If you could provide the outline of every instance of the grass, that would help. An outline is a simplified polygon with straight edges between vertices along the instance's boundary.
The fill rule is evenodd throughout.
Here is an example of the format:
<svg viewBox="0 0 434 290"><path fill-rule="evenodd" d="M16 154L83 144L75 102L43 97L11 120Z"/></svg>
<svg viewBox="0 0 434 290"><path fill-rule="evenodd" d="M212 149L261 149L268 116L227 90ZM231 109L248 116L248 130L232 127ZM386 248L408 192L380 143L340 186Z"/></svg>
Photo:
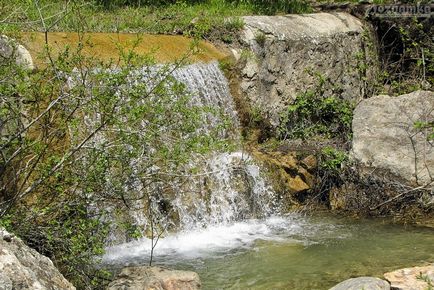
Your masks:
<svg viewBox="0 0 434 290"><path fill-rule="evenodd" d="M263 6L264 0L212 0L194 1L194 3L187 3L183 1L174 1L175 3L163 5L117 6L107 9L93 1L79 0L72 1L66 8L66 1L56 0L38 0L39 8L44 18L51 17L45 20L46 27L50 27L50 31L75 31L80 30L90 32L127 32L169 34L181 34L192 36L211 37L215 31L220 31L224 35L241 28L244 24L237 17L248 15L267 13L301 13L310 11L307 3L302 0L292 0L288 1L278 0L270 3L277 3ZM43 31L43 25L35 1L17 0L9 0L0 2L0 28L4 31L16 30L23 31ZM65 14L59 13L65 9L72 12ZM231 38L226 36L225 42L230 42Z"/></svg>

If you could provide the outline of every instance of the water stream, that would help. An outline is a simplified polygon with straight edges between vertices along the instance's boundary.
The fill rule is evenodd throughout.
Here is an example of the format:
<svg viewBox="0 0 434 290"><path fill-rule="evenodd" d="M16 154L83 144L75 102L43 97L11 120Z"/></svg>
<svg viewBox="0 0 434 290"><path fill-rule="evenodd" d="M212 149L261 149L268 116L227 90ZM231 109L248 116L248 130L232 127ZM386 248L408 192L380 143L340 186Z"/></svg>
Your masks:
<svg viewBox="0 0 434 290"><path fill-rule="evenodd" d="M155 254L155 265L162 265L177 269L191 270L199 273L204 289L327 289L345 279L360 276L376 276L381 277L383 273L399 268L420 265L434 260L434 229L420 227L396 225L384 220L361 220L343 219L325 215L308 217L296 214L257 220L250 220L224 225L218 225L199 230L187 231L171 235L161 240L157 246ZM137 241L109 248L103 261L111 268L117 268L129 265L146 265L149 261L151 240L143 239Z"/></svg>

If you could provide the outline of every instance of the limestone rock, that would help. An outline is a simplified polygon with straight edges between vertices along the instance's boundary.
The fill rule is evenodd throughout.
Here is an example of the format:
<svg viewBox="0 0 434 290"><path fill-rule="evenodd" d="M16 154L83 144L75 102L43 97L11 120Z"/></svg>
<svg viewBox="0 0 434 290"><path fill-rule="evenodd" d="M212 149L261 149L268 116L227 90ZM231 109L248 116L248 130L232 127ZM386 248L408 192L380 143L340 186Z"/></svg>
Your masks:
<svg viewBox="0 0 434 290"><path fill-rule="evenodd" d="M126 289L133 290L144 290L148 289L159 290L176 290L180 289L185 290L191 290L200 289L201 285L198 274L194 272L186 271L171 270L160 267L152 267L143 266L139 267L125 267L113 282L109 284L107 290L122 290Z"/></svg>
<svg viewBox="0 0 434 290"><path fill-rule="evenodd" d="M428 287L434 285L434 265L430 265L426 266L416 267L400 269L395 271L384 274L384 277L390 282L392 289L401 290L421 290L432 289Z"/></svg>
<svg viewBox="0 0 434 290"><path fill-rule="evenodd" d="M318 181L315 172L317 168L314 161L316 160L314 156L304 158L303 160L299 160L304 157L299 157L296 151L279 150L273 151L259 150L253 146L249 150L253 155L264 167L273 185L273 190L285 199L281 202L289 208L302 202L307 198ZM313 166L308 166L304 163L308 163Z"/></svg>
<svg viewBox="0 0 434 290"><path fill-rule="evenodd" d="M359 278L354 278L346 280L329 289L330 290L390 290L391 288L388 282L385 281L378 278L370 277L357 277Z"/></svg>
<svg viewBox="0 0 434 290"><path fill-rule="evenodd" d="M352 157L365 172L379 174L385 172L406 182L417 185L424 185L432 183L434 175L434 150L432 142L427 140L427 135L431 131L414 127L417 121L431 122L434 120L434 93L429 91L417 91L412 93L395 97L382 95L363 100L356 108L352 125L353 129Z"/></svg>
<svg viewBox="0 0 434 290"><path fill-rule="evenodd" d="M317 158L313 155L309 155L302 160L302 164L307 168L305 169L311 170L315 170L317 167L318 163Z"/></svg>
<svg viewBox="0 0 434 290"><path fill-rule="evenodd" d="M22 66L24 68L29 70L33 70L34 66L32 58L28 50L23 46L19 44L14 40L4 35L0 35L0 62L2 58L9 58L14 57L17 64Z"/></svg>
<svg viewBox="0 0 434 290"><path fill-rule="evenodd" d="M19 289L40 290L48 289L53 290L57 289L62 290L75 289L75 287L63 277L61 273L55 268L51 260L25 245L19 238L15 237L4 230L0 228L0 289L5 290Z"/></svg>
<svg viewBox="0 0 434 290"><path fill-rule="evenodd" d="M277 16L249 16L243 17L245 24L240 41L248 51L245 63L242 69L242 77L240 85L241 91L253 107L260 108L264 118L273 126L278 126L280 115L295 98L299 94L318 85L318 78L314 74L320 74L330 80L335 86L339 86L345 99L360 100L363 96L365 84L357 68L356 54L363 55L364 49L362 35L364 28L361 22L357 18L345 13L317 13L313 14ZM325 92L324 96L326 97L333 92Z"/></svg>

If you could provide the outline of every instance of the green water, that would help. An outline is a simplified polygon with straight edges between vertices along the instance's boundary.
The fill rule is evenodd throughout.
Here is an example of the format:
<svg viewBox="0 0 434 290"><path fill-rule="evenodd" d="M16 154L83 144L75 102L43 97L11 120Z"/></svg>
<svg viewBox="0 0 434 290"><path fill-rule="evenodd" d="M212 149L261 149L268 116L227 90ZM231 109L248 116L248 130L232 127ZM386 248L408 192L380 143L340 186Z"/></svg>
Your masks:
<svg viewBox="0 0 434 290"><path fill-rule="evenodd" d="M326 289L348 278L360 276L374 276L381 277L385 272L404 267L419 265L434 261L434 229L422 227L394 225L386 221L374 220L350 220L324 217L293 217L285 222L274 222L272 226L262 227L257 224L248 227L243 224L233 227L211 229L209 232L178 237L173 241L161 247L171 251L162 251L160 256L156 255L156 263L179 269L192 270L199 273L204 289ZM221 249L214 248L213 240L216 244L229 243ZM177 252L176 247L187 251L181 253ZM131 253L136 245L128 250Z"/></svg>
<svg viewBox="0 0 434 290"><path fill-rule="evenodd" d="M376 221L345 221L339 220L338 223L345 226L334 233L335 237L326 235L313 244L304 245L294 241L281 242L267 241L257 241L251 249L233 253L222 257L199 260L186 265L181 268L188 268L198 272L203 282L203 289L326 289L348 278L360 276L376 276L381 277L383 273L399 268L418 265L428 262L434 262L434 229L420 227L392 225L386 222ZM328 218L330 223L337 223L336 219ZM342 233L346 237L338 237Z"/></svg>

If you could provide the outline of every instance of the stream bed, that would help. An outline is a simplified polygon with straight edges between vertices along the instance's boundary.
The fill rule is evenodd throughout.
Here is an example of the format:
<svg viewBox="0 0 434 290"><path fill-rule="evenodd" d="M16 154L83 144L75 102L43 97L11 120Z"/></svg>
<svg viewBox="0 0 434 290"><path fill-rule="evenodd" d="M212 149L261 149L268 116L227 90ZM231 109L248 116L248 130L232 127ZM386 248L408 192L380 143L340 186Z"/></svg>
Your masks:
<svg viewBox="0 0 434 290"><path fill-rule="evenodd" d="M285 216L273 217L261 220L250 220L224 225L209 226L205 229L185 231L162 238L155 248L153 265L161 265L176 269L196 271L199 275L204 289L327 289L343 280L358 276L381 276L385 272L404 267L414 266L434 261L434 229L425 227L397 225L385 220L371 220L340 218L326 215L316 216L306 216L298 214L290 214ZM129 265L145 265L149 263L151 241L146 238L109 248L103 260L109 268L119 268Z"/></svg>

